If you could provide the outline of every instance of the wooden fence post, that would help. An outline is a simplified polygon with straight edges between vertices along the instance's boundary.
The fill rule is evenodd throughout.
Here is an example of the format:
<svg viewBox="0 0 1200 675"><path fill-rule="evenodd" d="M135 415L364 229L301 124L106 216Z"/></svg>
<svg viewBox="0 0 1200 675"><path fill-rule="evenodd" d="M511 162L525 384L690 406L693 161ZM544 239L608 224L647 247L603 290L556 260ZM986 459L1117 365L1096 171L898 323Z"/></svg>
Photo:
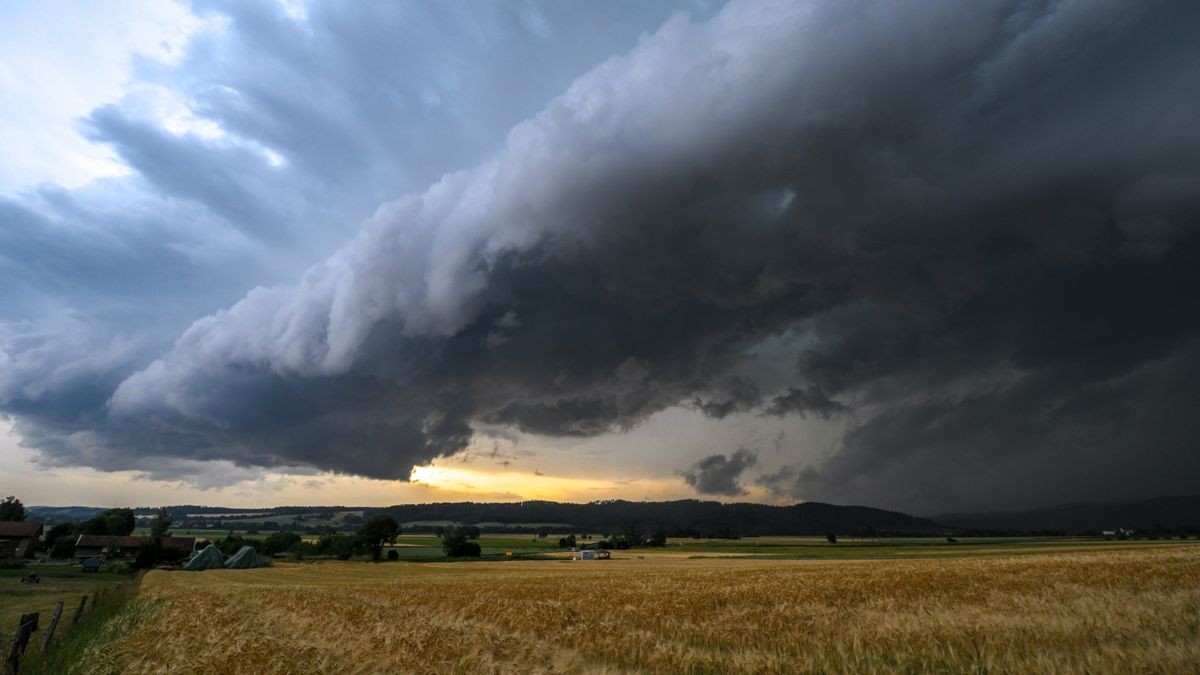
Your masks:
<svg viewBox="0 0 1200 675"><path fill-rule="evenodd" d="M39 613L26 613L21 616L17 631L14 637L5 668L5 675L16 675L19 670L20 659L31 636L37 629Z"/></svg>
<svg viewBox="0 0 1200 675"><path fill-rule="evenodd" d="M52 616L43 638L42 651L46 651L54 633L63 609L64 601L58 601L55 606Z"/></svg>
<svg viewBox="0 0 1200 675"><path fill-rule="evenodd" d="M72 625L78 622L83 612L89 596L85 594L81 598L80 603L75 613L72 621Z"/></svg>

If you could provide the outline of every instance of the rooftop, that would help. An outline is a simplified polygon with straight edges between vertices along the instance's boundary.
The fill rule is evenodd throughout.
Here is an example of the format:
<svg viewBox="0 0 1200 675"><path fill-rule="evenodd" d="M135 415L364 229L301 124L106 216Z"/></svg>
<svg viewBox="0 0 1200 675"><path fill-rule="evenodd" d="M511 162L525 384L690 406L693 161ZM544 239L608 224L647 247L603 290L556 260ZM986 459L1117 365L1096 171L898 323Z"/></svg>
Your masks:
<svg viewBox="0 0 1200 675"><path fill-rule="evenodd" d="M0 521L0 536L9 537L35 537L41 534L43 526L42 522L14 521Z"/></svg>

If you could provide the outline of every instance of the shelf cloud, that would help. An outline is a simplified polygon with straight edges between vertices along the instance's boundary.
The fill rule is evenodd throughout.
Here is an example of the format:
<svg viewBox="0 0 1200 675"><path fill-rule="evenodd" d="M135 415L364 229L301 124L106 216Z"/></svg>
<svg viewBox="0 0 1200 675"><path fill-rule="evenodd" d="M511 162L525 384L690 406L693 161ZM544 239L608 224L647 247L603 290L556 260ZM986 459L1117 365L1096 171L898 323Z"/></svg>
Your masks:
<svg viewBox="0 0 1200 675"><path fill-rule="evenodd" d="M50 234L78 197L47 191L36 200L0 202L1 269L15 269L23 249L64 270L90 264L178 319L143 332L134 323L66 314L58 330L10 323L0 356L0 404L45 462L111 468L218 460L251 467L289 467L404 480L413 467L464 450L481 424L549 437L621 436L662 410L686 406L715 419L804 416L845 425L829 456L804 455L754 477L761 451L711 455L678 472L698 493L739 496L745 481L791 498L950 507L976 491L1049 499L1068 477L1081 495L1194 489L1198 424L1188 410L1200 371L1200 128L1200 59L1191 32L1200 11L1189 3L1053 2L735 2L707 17L678 14L584 74L498 139L496 150L465 167L449 167L427 187L393 192L360 221L342 222L328 198L343 186L314 178L339 167L311 165L320 139L281 122L334 111L251 106L271 94L243 85L205 93L207 103L244 141L218 143L148 131L120 107L99 108L88 120L96 140L116 145L145 185L120 203L144 203L145 219L172 221L99 243ZM226 301L250 273L196 275L215 284L179 308L151 282L177 268L186 277L197 259L244 260L289 247L282 233L298 220L314 228L304 247L334 252L291 278L281 272L234 301ZM387 164L370 125L387 123L371 109L353 135L373 161ZM791 369L766 375L754 367L757 348L786 351ZM29 302L55 303L53 277L43 276L28 291ZM170 258L147 258L178 228L189 234ZM349 187L360 204L388 188L373 183ZM328 79L284 82L290 88L335 86ZM88 294L77 289L63 304L81 306ZM207 222L224 240L192 232ZM264 148L290 164L279 174ZM187 199L161 202L163 191L184 192ZM79 218L103 220L94 206Z"/></svg>

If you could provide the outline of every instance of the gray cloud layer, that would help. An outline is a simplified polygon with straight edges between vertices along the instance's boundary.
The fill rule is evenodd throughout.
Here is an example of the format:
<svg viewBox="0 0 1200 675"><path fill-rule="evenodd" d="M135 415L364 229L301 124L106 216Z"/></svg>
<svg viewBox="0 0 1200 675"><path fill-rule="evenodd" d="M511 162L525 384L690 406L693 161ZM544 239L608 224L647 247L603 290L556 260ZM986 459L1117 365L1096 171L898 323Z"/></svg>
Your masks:
<svg viewBox="0 0 1200 675"><path fill-rule="evenodd" d="M846 418L847 432L838 450L819 466L786 467L760 481L783 495L929 509L951 508L1005 495L1018 500L1195 490L1197 424L1186 409L1200 365L1200 127L1194 118L1200 63L1190 32L1200 12L1189 4L1065 3L732 3L708 21L677 16L636 46L578 78L563 95L511 130L493 158L379 207L348 244L293 282L259 287L234 304L197 321L159 359L137 363L116 340L85 388L72 388L78 409L50 413L24 380L6 385L4 405L49 461L115 468L142 458L224 459L255 466L299 465L378 477L405 478L412 466L464 448L479 422L545 435L586 436L630 428L664 407L688 405L716 418L742 413ZM177 175L151 151L170 139L134 134L118 112L101 110L92 122L158 189L185 193L258 242L308 210L266 199L272 185L210 168L211 149ZM320 112L283 104L247 80L204 94L209 109L242 135L283 151L300 167L322 137L273 125ZM748 352L768 340L792 345L796 366L781 382L749 376ZM336 161L364 152L386 166L387 145L370 135L388 126L382 103ZM309 76L308 58L285 42L272 52L289 77ZM366 161L373 188L322 183L320 194L387 191L388 177ZM5 371L43 373L55 366L6 347ZM732 478L710 481L694 466L695 487L725 495L740 493L735 455ZM345 101L365 100L384 71L342 91ZM234 114L255 95L262 120Z"/></svg>
<svg viewBox="0 0 1200 675"><path fill-rule="evenodd" d="M86 464L106 469L140 468L196 480L197 463L177 461L176 435L139 428L120 429L109 419L107 403L120 382L160 357L195 319L233 304L251 288L293 282L305 269L344 243L383 200L426 187L447 171L482 161L500 148L510 127L538 110L585 68L635 44L640 32L663 21L672 12L669 4L571 8L555 4L458 4L333 7L331 3L310 3L303 22L289 16L281 5L232 2L198 2L195 10L224 18L223 29L198 34L181 64L138 63L137 85L124 99L95 111L81 126L93 140L110 145L133 173L70 191L51 186L0 198L0 360L0 413L13 416L26 443L40 449L45 464ZM166 132L156 113L159 91L169 91L198 116L226 132L221 138ZM285 160L274 167L265 149Z"/></svg>
<svg viewBox="0 0 1200 675"><path fill-rule="evenodd" d="M740 448L729 456L719 454L706 457L679 473L686 483L695 488L697 492L707 495L734 496L745 495L746 491L740 481L742 474L757 463L757 454L745 448Z"/></svg>

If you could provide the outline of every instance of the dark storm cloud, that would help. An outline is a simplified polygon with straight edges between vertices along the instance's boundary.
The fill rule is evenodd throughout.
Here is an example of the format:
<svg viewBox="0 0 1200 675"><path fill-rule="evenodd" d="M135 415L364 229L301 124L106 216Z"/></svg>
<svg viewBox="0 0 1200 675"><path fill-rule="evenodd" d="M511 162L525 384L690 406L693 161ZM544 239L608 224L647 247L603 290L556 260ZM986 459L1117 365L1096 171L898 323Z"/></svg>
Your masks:
<svg viewBox="0 0 1200 675"><path fill-rule="evenodd" d="M850 410L846 405L833 400L816 386L811 386L803 388L790 387L785 392L775 396L763 410L766 415L783 416L791 414L814 414L825 419Z"/></svg>
<svg viewBox="0 0 1200 675"><path fill-rule="evenodd" d="M741 448L728 456L719 454L705 457L686 469L677 472L680 476L699 493L709 495L734 496L745 495L746 491L739 480L742 474L757 463L757 454L745 448Z"/></svg>
<svg viewBox="0 0 1200 675"><path fill-rule="evenodd" d="M257 288L235 304L193 323L168 351L119 384L82 445L69 425L33 430L49 460L108 466L134 456L227 460L257 466L293 464L380 477L406 477L412 465L461 450L481 422L546 435L584 436L632 428L657 411L682 404L716 418L747 412L844 420L846 435L826 460L760 477L777 494L923 509L955 508L959 503L1195 490L1194 416L1167 414L1193 395L1200 323L1200 127L1195 120L1200 63L1189 28L1200 16L1193 5L1086 2L731 4L708 22L677 16L631 51L593 69L537 114L513 128L493 158L377 208L351 242L292 284ZM211 107L227 122L305 166L306 144L323 142L298 132L272 140L221 91L211 92ZM747 375L755 346L784 338L796 365L770 382ZM334 167L359 151L390 153L382 118L328 159ZM214 210L228 220L273 222L283 210L232 199ZM715 470L731 481L711 483L693 466L693 486L738 485L745 458L736 454ZM282 119L303 118L247 82L238 91ZM193 189L191 200L213 200L203 180L174 183L155 169L161 189ZM99 113L96 124L131 140Z"/></svg>
<svg viewBox="0 0 1200 675"><path fill-rule="evenodd" d="M692 403L707 416L716 419L722 419L732 414L748 411L756 407L761 401L761 395L758 387L753 381L745 377L732 376L718 381L705 392L703 396L698 396L694 398Z"/></svg>
<svg viewBox="0 0 1200 675"><path fill-rule="evenodd" d="M87 137L109 146L132 173L72 190L48 186L0 200L0 416L12 416L25 443L39 449L46 464L82 464L107 469L141 468L163 477L177 464L179 476L192 480L197 465L172 463L180 455L205 459L216 453L243 463L276 464L289 459L252 448L253 438L236 433L203 439L159 426L121 425L109 418L106 403L122 380L155 361L195 319L235 303L250 288L288 282L343 243L383 200L426 187L444 173L493 155L512 125L536 111L586 68L635 44L640 33L662 22L673 11L669 3L598 8L546 5L456 4L335 7L311 2L302 21L271 3L201 2L194 9L223 21L193 38L181 63L137 62L136 86L125 98L95 110L80 124ZM369 408L397 401L366 396L365 408L317 418L287 442L299 458L385 435L404 445L421 432L399 421L359 423ZM294 382L264 385L283 402L263 410L290 419L326 404L296 395ZM164 92L208 127L169 132L163 124ZM221 380L240 391L266 380L248 375Z"/></svg>
<svg viewBox="0 0 1200 675"><path fill-rule="evenodd" d="M797 481L798 473L795 467L791 465L784 465L776 471L762 474L754 480L755 484L765 487L773 494L777 496L790 496Z"/></svg>

